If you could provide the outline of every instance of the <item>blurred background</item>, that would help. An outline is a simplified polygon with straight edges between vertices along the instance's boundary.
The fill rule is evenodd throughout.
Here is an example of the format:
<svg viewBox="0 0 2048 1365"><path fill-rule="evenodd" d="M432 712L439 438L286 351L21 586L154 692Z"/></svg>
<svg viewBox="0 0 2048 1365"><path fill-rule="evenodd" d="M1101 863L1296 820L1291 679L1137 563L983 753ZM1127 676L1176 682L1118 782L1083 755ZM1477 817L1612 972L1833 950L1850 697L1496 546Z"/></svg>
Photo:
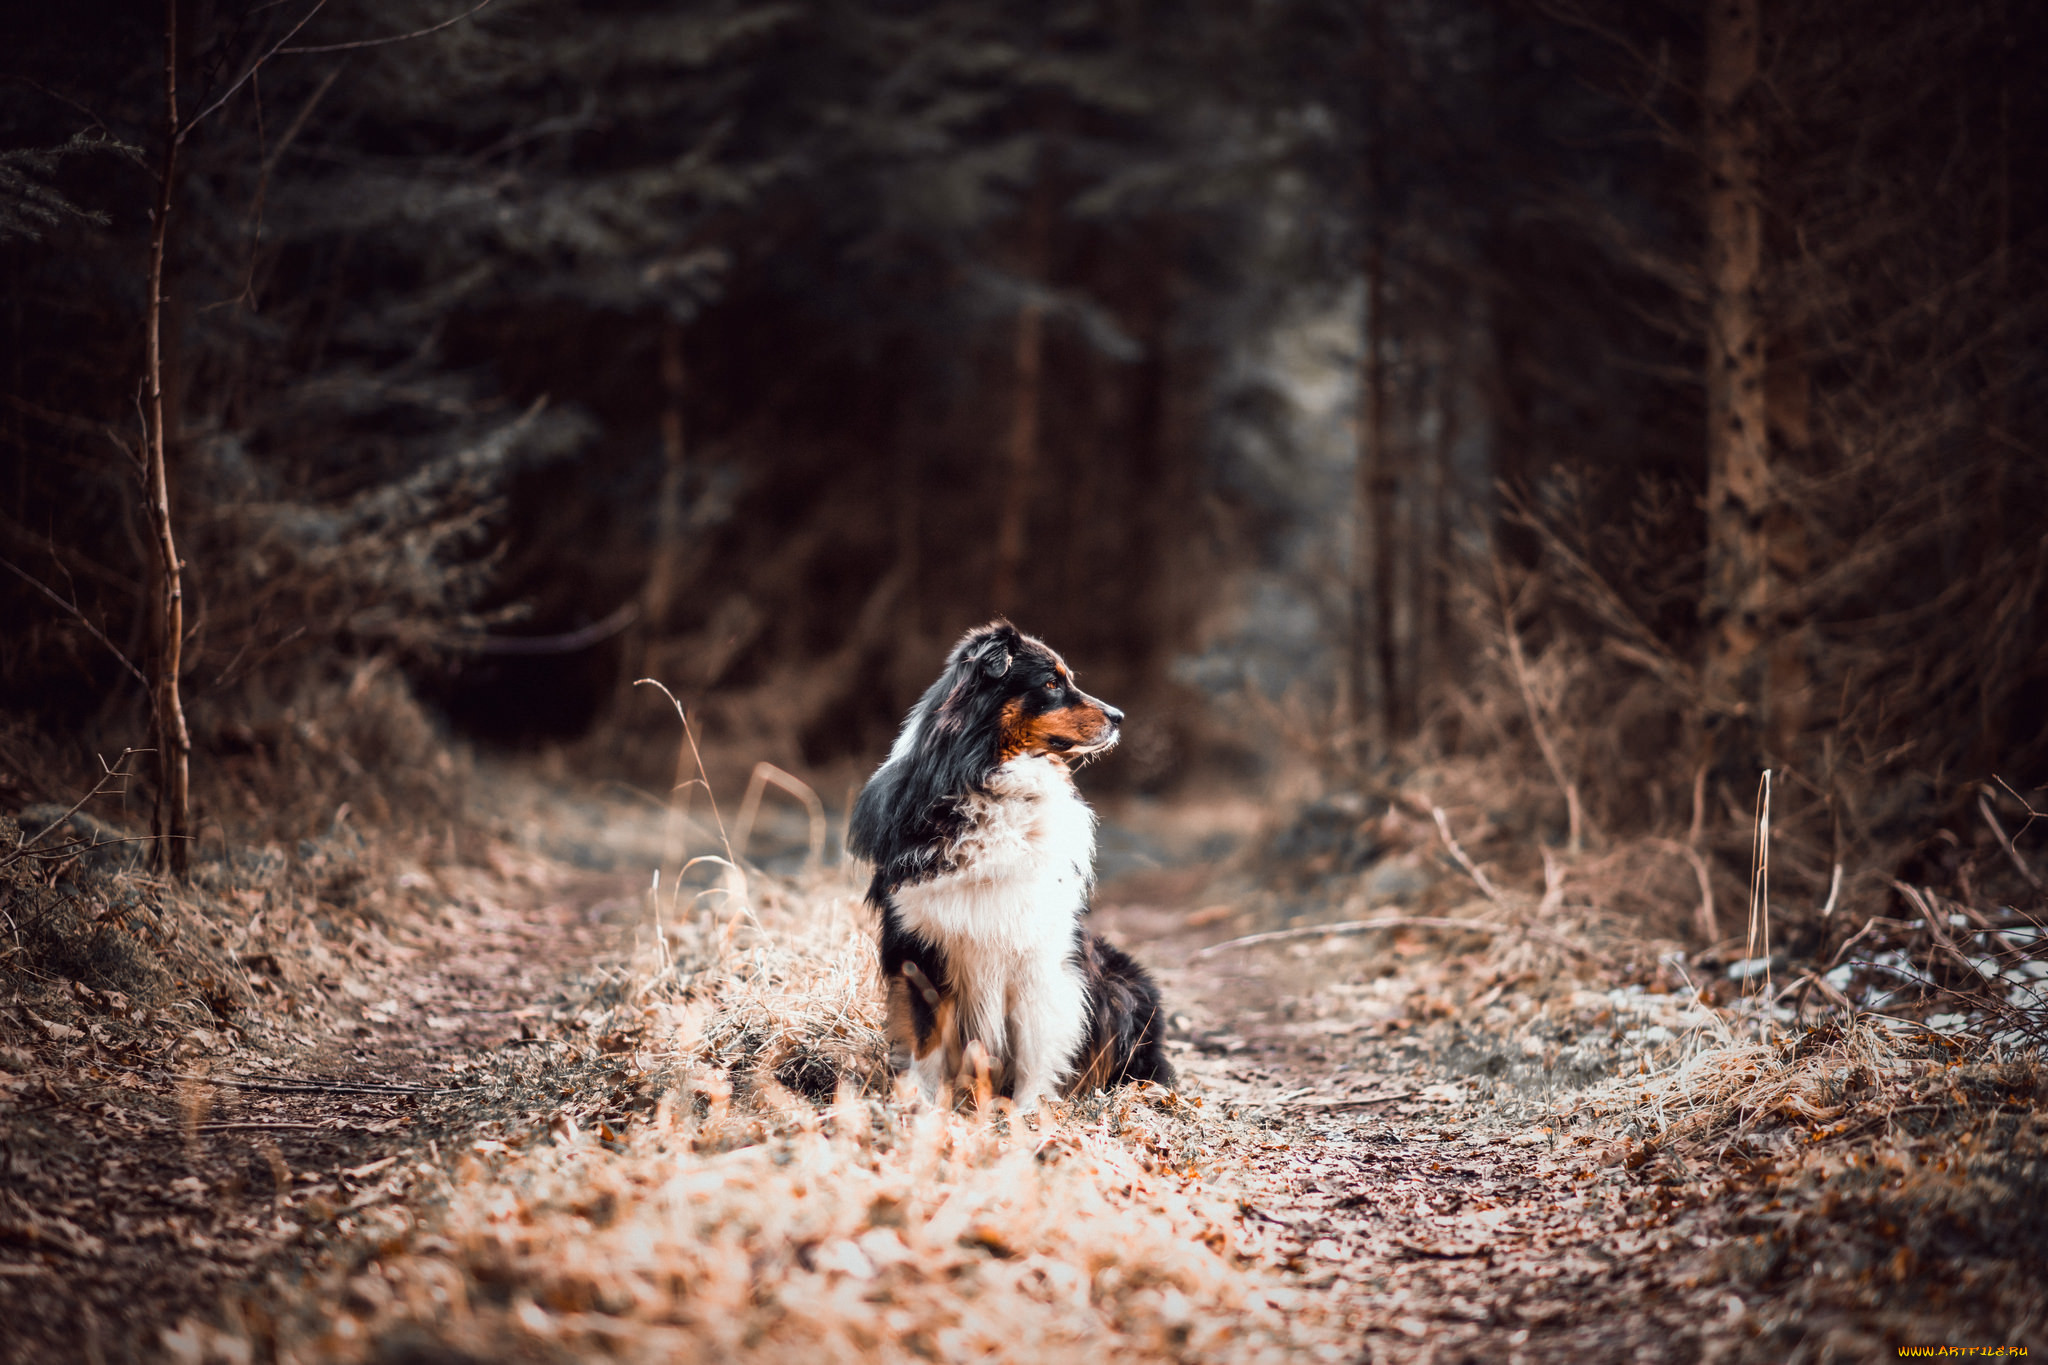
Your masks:
<svg viewBox="0 0 2048 1365"><path fill-rule="evenodd" d="M1852 896L1946 859L1987 806L2010 832L2048 775L2048 293L2041 225L2048 210L2048 10L2009 1L1104 0L1100 3L457 0L150 5L78 0L9 14L0 99L0 801L55 801L155 730L146 676L165 655L145 473L158 436L183 573L181 680L201 840L325 823L341 799L372 820L433 808L470 751L506 750L660 789L675 769L673 713L634 678L661 678L696 718L715 777L766 760L809 778L833 805L872 765L959 631L1001 612L1044 637L1132 718L1124 751L1085 777L1101 796L1271 792L1348 811L1401 784L1458 783L1498 827L1574 848L1678 837L1744 878L1760 770L1776 773L1780 885L1818 904L1846 863ZM163 242L161 353L147 348L151 246ZM153 799L145 762L126 809Z"/></svg>

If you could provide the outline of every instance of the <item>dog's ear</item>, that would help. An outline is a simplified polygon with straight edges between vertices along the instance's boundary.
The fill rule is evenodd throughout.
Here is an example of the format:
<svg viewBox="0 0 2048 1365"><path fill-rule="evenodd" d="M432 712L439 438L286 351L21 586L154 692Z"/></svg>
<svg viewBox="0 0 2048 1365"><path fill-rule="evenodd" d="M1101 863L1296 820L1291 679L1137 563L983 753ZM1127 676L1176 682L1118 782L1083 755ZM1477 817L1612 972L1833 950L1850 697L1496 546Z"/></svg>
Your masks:
<svg viewBox="0 0 2048 1365"><path fill-rule="evenodd" d="M1007 642L1000 636L987 642L979 651L977 657L981 669L986 676L992 679L999 679L1007 676L1012 664L1013 656Z"/></svg>
<svg viewBox="0 0 2048 1365"><path fill-rule="evenodd" d="M1015 627L1001 618L967 633L957 646L953 657L961 664L977 667L988 679L999 680L1009 675L1020 638Z"/></svg>

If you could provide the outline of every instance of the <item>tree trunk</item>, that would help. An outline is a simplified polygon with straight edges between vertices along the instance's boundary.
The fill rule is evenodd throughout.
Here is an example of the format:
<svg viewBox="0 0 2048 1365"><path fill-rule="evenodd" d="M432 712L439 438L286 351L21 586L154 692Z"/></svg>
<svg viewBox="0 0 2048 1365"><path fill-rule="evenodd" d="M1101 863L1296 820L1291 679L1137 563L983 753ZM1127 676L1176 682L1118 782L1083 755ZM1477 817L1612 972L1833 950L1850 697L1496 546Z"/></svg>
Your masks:
<svg viewBox="0 0 2048 1365"><path fill-rule="evenodd" d="M1043 351L1041 307L1033 301L1022 306L1017 317L1013 365L1013 409L1006 450L1008 475L998 523L997 564L991 596L996 614L1007 615L1014 610L1025 545L1032 477L1036 464Z"/></svg>
<svg viewBox="0 0 2048 1365"><path fill-rule="evenodd" d="M1006 616L1016 608L1026 544L1030 498L1038 456L1043 359L1043 318L1041 305L1034 299L1026 301L1018 311L1013 354L1013 406L1006 450L1007 474L1005 490L998 516L997 561L991 591L993 610ZM1047 267L1051 185L1042 167L1032 190L1025 223L1024 276L1033 285L1043 284Z"/></svg>
<svg viewBox="0 0 2048 1365"><path fill-rule="evenodd" d="M2016 317L1993 314L1988 320L1993 340L1986 366L1987 383L1981 400L1975 496L1975 573L1995 574L1994 562L2010 540L2006 514L2008 447L2015 431L2013 398L2018 369L2013 334ZM1995 156L1991 250L1991 296L1996 310L2013 308L2011 259L2012 215L2012 91L2015 43L2007 4L2002 0L1993 7L1992 20L1998 45ZM2000 762L1999 744L2004 728L2000 715L2004 680L1996 668L1977 668L1977 738L1972 758L1979 774L1994 773Z"/></svg>
<svg viewBox="0 0 2048 1365"><path fill-rule="evenodd" d="M1750 95L1758 67L1759 0L1707 0L1704 113L1707 170L1705 276L1709 300L1706 358L1708 494L1706 572L1701 612L1707 635L1704 679L1707 734L1715 762L1747 763L1763 720L1771 590L1768 529L1773 494L1767 434L1764 341L1760 317L1761 258L1757 121Z"/></svg>
<svg viewBox="0 0 2048 1365"><path fill-rule="evenodd" d="M1773 603L1765 620L1765 662L1762 672L1758 729L1765 766L1780 767L1801 757L1815 702L1814 644L1812 627L1782 607L1810 577L1812 552L1806 525L1786 498L1773 494L1763 530ZM1811 382L1805 347L1795 332L1766 331L1765 415L1771 458L1780 473L1812 464Z"/></svg>
<svg viewBox="0 0 2048 1365"><path fill-rule="evenodd" d="M1429 684L1445 679L1450 671L1451 486L1458 438L1458 364L1462 357L1460 321L1455 319L1443 346L1434 392L1437 420L1427 474L1426 510L1417 519L1419 530L1415 543L1422 556L1422 578L1418 595L1416 645L1418 667L1410 696L1420 698Z"/></svg>
<svg viewBox="0 0 2048 1365"><path fill-rule="evenodd" d="M892 453L891 468L895 522L893 529L895 569L907 584L918 585L923 564L921 504L928 495L924 477L923 429L920 409L908 400L899 381L889 384L886 409L876 427ZM930 593L913 590L903 607L910 638L921 641L930 626L927 616ZM889 356L888 373L898 377L910 369L909 346L899 341L884 353ZM905 650L905 658L919 658L916 650Z"/></svg>
<svg viewBox="0 0 2048 1365"><path fill-rule="evenodd" d="M1387 345L1388 295L1384 149L1387 137L1388 63L1383 7L1369 6L1363 77L1366 102L1360 213L1367 237L1362 265L1365 289L1353 491L1354 543L1351 570L1350 716L1354 757L1364 754L1376 702L1377 738L1389 745L1405 731L1395 607L1398 565L1396 524L1400 486L1389 440Z"/></svg>
<svg viewBox="0 0 2048 1365"><path fill-rule="evenodd" d="M1363 749L1375 713L1379 741L1390 744L1401 731L1394 593L1396 566L1395 517L1399 485L1390 459L1385 326L1387 299L1385 256L1375 227L1365 258L1365 300L1357 420L1357 445L1353 487L1355 539L1351 570L1350 708L1354 748Z"/></svg>
<svg viewBox="0 0 2048 1365"><path fill-rule="evenodd" d="M1162 695L1172 655L1180 647L1192 567L1185 529L1190 523L1189 475L1176 421L1172 335L1175 301L1179 290L1176 224L1169 218L1152 225L1151 256L1146 260L1134 330L1144 351L1131 373L1130 529L1120 572L1138 587L1141 629L1132 646L1131 701ZM1159 774L1172 756L1161 743L1135 750L1141 780ZM1166 728L1155 715L1146 728L1155 739L1165 739Z"/></svg>
<svg viewBox="0 0 2048 1365"><path fill-rule="evenodd" d="M629 686L638 677L653 676L660 671L659 643L668 627L684 545L686 506L687 448L683 406L686 380L680 324L671 319L663 321L658 347L658 378L664 401L658 422L664 467L657 487L652 544L647 575L641 593L640 614L625 680Z"/></svg>
<svg viewBox="0 0 2048 1365"><path fill-rule="evenodd" d="M182 571L174 540L167 470L167 437L162 328L164 305L164 271L177 151L182 137L177 102L177 21L175 0L165 0L164 145L151 237L146 325L148 422L146 465L148 511L155 554L151 573L153 632L157 647L152 658L151 693L157 756L158 782L152 822L154 861L159 868L181 876L189 865L189 760L191 745L179 690L184 629Z"/></svg>

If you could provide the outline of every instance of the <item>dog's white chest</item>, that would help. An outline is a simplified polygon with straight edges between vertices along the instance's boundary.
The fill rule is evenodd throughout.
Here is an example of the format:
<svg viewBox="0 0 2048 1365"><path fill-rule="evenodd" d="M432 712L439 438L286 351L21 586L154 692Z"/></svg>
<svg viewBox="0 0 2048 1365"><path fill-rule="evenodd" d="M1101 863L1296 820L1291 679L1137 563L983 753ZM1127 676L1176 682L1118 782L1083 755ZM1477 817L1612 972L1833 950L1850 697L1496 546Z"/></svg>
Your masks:
<svg viewBox="0 0 2048 1365"><path fill-rule="evenodd" d="M1042 755L1009 760L990 781L988 795L974 798L969 807L969 826L951 849L952 870L937 877L895 889L893 897L905 926L936 945L953 952L968 946L1006 956L1064 956L1070 949L1074 926L1085 909L1094 855L1094 818L1060 762Z"/></svg>

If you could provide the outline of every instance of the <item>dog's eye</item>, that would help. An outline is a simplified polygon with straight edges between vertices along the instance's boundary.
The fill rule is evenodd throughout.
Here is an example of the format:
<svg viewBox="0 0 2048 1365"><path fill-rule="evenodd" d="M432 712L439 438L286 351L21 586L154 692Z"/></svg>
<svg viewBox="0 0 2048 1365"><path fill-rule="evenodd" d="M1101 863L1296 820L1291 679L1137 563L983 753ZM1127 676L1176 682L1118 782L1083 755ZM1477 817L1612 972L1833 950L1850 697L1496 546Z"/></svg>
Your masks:
<svg viewBox="0 0 2048 1365"><path fill-rule="evenodd" d="M1049 691L1057 691L1060 683L1056 677L1048 679L1043 686Z"/></svg>

